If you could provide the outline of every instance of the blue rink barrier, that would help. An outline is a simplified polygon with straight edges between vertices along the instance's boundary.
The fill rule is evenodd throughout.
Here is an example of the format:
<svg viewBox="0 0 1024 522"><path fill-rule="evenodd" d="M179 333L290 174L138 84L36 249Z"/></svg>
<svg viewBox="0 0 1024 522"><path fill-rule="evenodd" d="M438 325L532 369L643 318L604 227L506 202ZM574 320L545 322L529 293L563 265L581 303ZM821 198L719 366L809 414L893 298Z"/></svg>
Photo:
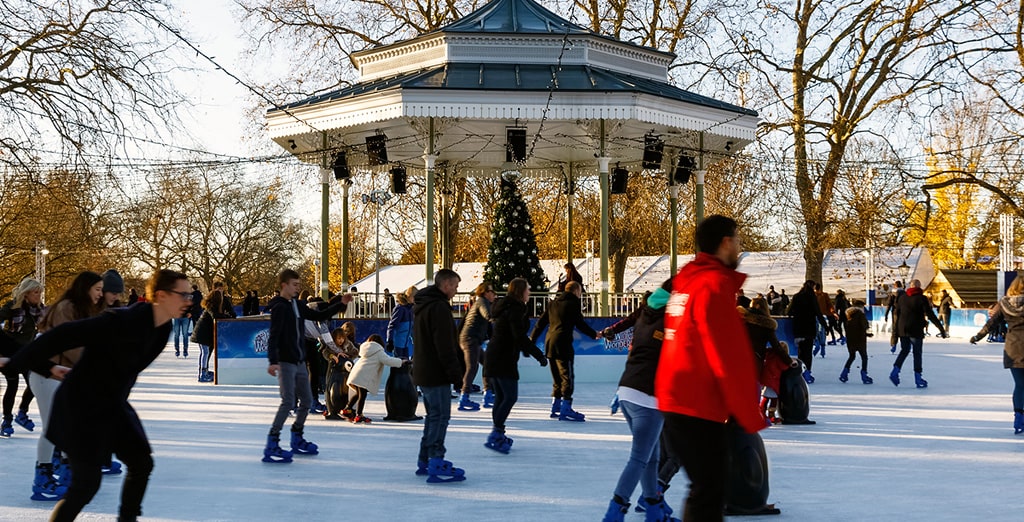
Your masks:
<svg viewBox="0 0 1024 522"><path fill-rule="evenodd" d="M276 379L267 374L266 344L269 333L269 315L217 320L214 340L216 348L214 362L217 384L274 384ZM632 338L632 329L627 329L611 341L585 338L579 331L574 331L575 364L577 382L618 382ZM967 338L975 334L988 319L987 309L953 309L951 315L951 336ZM335 319L330 322L332 330L348 320L355 324L359 343L375 333L386 339L387 319ZM519 365L521 382L551 382L550 367L540 367L532 358L524 358ZM888 336L892 321L883 321L885 308L876 306L870 310L871 323L876 339ZM789 345L791 356L798 354L789 317L776 317L778 338ZM617 322L621 318L586 318L587 323L595 330L599 331ZM543 335L537 345L543 351ZM933 325L932 334L938 333ZM531 329L536 322L532 319Z"/></svg>
<svg viewBox="0 0 1024 522"><path fill-rule="evenodd" d="M216 322L214 342L216 348L214 360L216 380L217 384L273 384L277 381L267 373L267 343L269 335L269 316L261 315L220 320ZM623 366L632 338L632 329L619 334L614 341L587 339L576 330L574 335L577 381L582 382L605 382L617 380ZM372 334L377 333L386 339L387 319L332 319L331 330L346 322L352 321L356 327L357 346ZM520 366L521 382L550 382L550 370L539 366L534 360L528 358ZM587 318L587 323L598 331L617 322L619 318ZM543 350L543 337L537 344Z"/></svg>

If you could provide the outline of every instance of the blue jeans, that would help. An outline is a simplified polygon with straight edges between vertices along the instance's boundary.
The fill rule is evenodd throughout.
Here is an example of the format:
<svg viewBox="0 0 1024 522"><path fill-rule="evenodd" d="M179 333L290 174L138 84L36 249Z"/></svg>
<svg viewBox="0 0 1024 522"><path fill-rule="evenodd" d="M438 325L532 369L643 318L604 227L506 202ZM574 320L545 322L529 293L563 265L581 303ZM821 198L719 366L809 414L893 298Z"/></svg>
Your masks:
<svg viewBox="0 0 1024 522"><path fill-rule="evenodd" d="M923 338L899 337L900 344L901 348L894 365L898 368L901 368L909 353L913 350L913 358L914 372L918 373L922 372L922 350Z"/></svg>
<svg viewBox="0 0 1024 522"><path fill-rule="evenodd" d="M426 412L418 460L425 463L431 458L444 458L446 451L444 444L447 429L451 415L451 385L440 386L420 387Z"/></svg>
<svg viewBox="0 0 1024 522"><path fill-rule="evenodd" d="M199 370L208 370L209 366L209 361L211 354L211 347L203 344L199 344L200 349L199 366Z"/></svg>
<svg viewBox="0 0 1024 522"><path fill-rule="evenodd" d="M492 377L488 378L495 395L495 399L492 409L492 415L493 429L501 433L505 433L505 423L509 415L512 408L517 401L518 397L518 380L514 378L501 378Z"/></svg>
<svg viewBox="0 0 1024 522"><path fill-rule="evenodd" d="M281 432L290 410L295 409L295 420L292 426L292 431L301 433L312 402L312 395L310 389L307 370L304 362L297 363L279 362L278 380L281 402L273 422L269 435L278 436ZM299 402L296 407L296 398Z"/></svg>
<svg viewBox="0 0 1024 522"><path fill-rule="evenodd" d="M185 353L187 354L189 341L190 327L191 322L189 318L176 318L172 319L173 325L172 335L174 339L175 350L178 351L180 344L183 344Z"/></svg>
<svg viewBox="0 0 1024 522"><path fill-rule="evenodd" d="M1024 410L1024 368L1009 368L1015 384L1012 398L1014 411L1019 411Z"/></svg>
<svg viewBox="0 0 1024 522"><path fill-rule="evenodd" d="M659 462L659 444L664 418L660 411L642 406L626 401L621 401L620 406L633 436L632 446L629 459L619 478L614 494L625 500L630 499L638 482L641 484L642 494L645 498L658 498L657 478Z"/></svg>

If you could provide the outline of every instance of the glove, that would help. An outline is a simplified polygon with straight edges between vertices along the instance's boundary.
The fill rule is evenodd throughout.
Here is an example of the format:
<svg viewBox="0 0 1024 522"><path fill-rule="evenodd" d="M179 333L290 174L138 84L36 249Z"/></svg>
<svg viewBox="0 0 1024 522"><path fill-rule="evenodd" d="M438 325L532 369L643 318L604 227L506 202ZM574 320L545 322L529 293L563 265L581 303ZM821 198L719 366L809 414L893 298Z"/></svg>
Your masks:
<svg viewBox="0 0 1024 522"><path fill-rule="evenodd" d="M547 358L542 355L538 358L538 361L541 367L545 367L549 364Z"/></svg>
<svg viewBox="0 0 1024 522"><path fill-rule="evenodd" d="M600 333L601 336L610 341L614 340L616 338L616 334L609 328L604 328Z"/></svg>
<svg viewBox="0 0 1024 522"><path fill-rule="evenodd" d="M394 348L393 339L392 341L388 341L385 348L388 353L394 353Z"/></svg>
<svg viewBox="0 0 1024 522"><path fill-rule="evenodd" d="M979 339L977 336L972 336L969 341L973 345L977 344L977 343Z"/></svg>
<svg viewBox="0 0 1024 522"><path fill-rule="evenodd" d="M619 408L619 398L617 394L615 394L610 404L611 415L615 415L618 412Z"/></svg>
<svg viewBox="0 0 1024 522"><path fill-rule="evenodd" d="M404 359L402 362L402 363L401 367L404 368L410 367L412 365L412 361L408 359Z"/></svg>

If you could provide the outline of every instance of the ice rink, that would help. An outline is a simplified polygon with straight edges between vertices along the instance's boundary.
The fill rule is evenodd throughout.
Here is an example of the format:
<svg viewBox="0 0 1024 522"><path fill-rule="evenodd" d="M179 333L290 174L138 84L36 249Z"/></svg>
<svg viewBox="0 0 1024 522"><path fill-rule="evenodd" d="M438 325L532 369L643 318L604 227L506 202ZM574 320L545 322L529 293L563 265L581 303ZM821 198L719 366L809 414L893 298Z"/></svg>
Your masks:
<svg viewBox="0 0 1024 522"><path fill-rule="evenodd" d="M579 383L574 405L588 416L585 424L549 420L549 385L523 384L507 431L516 442L509 456L482 447L490 426L490 411L454 412L447 439L448 459L466 470L468 481L431 485L413 473L423 423L385 423L383 394L369 397L366 410L375 423L358 426L310 415L305 438L320 444L320 456L296 458L292 464L262 464L262 446L278 400L275 386L218 386L196 383L196 359L177 359L167 350L141 378L131 397L153 443L156 465L144 503L144 520L306 521L311 520L481 521L597 521L602 517L629 451L630 435L621 414L610 417L607 405L616 383ZM897 389L886 379L894 358L885 341L871 341L869 370L876 384L863 386L857 378L842 384L836 379L847 354L844 347L829 347L827 358L814 360L816 383L810 386L812 426L777 426L762 431L770 464L770 499L783 511L780 516L744 517L757 520L836 521L896 520L905 521L970 520L1021 521L1021 479L1024 475L1024 436L1012 435L1011 377L1001 364L1002 345L926 338L924 366L928 389L914 389L910 360L903 371L904 383ZM14 437L0 440L0 520L45 520L53 504L28 500L39 427L31 434L17 427ZM110 476L79 520L115 520L122 476ZM687 488L685 474L679 474L665 497L678 514ZM631 512L626 520L642 520L643 515Z"/></svg>

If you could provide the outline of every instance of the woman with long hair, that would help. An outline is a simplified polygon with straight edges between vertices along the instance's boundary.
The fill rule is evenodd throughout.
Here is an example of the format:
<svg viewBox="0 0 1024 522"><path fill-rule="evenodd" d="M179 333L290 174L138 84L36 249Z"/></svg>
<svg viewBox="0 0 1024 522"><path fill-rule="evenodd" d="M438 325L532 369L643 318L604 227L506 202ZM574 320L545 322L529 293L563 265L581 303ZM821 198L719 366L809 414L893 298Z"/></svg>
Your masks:
<svg viewBox="0 0 1024 522"><path fill-rule="evenodd" d="M211 382L215 379L213 373L208 370L214 336L215 320L230 318L224 311L224 293L220 290L215 290L206 297L203 303L203 311L192 334L191 340L199 345L200 349L198 372L198 382Z"/></svg>
<svg viewBox="0 0 1024 522"><path fill-rule="evenodd" d="M1014 389L1012 395L1012 405L1014 413L1014 433L1018 435L1024 434L1024 277L1018 275L1006 290L1006 294L997 304L993 315L979 332L974 336L970 338L970 343L975 344L992 330L1006 323L1007 327L1004 345L1003 360L1004 368L1009 369L1014 382Z"/></svg>
<svg viewBox="0 0 1024 522"><path fill-rule="evenodd" d="M41 333L67 322L95 316L105 307L102 300L104 281L100 275L90 271L85 271L78 274L56 304L49 308L39 327ZM59 500L65 493L70 483L69 468L65 465L66 459L57 456L54 444L44 436L38 439L37 454L31 499L47 501ZM48 375L31 372L29 376L29 383L36 394L41 417L48 429L50 425L50 413L54 395L62 382ZM49 359L54 363L71 369L82 356L83 347L68 350ZM58 461L58 469L54 470L53 459Z"/></svg>
<svg viewBox="0 0 1024 522"><path fill-rule="evenodd" d="M24 278L15 288L12 293L12 300L0 308L0 321L4 322L3 333L9 336L15 346L20 349L29 343L37 335L37 324L41 319L44 307L42 300L43 286L34 278ZM34 424L27 414L30 403L35 395L28 384L20 402L17 418L12 413L20 382L18 373L4 374L8 386L3 396L3 419L0 425L0 436L9 437L13 434L12 420L30 432L34 430ZM29 375L25 374L26 382Z"/></svg>
<svg viewBox="0 0 1024 522"><path fill-rule="evenodd" d="M490 382L490 388L494 390L495 400L492 409L492 430L484 446L507 455L510 451L513 441L505 435L505 423L518 397L518 362L520 353L535 357L543 367L547 365L547 360L543 353L528 337L529 319L527 304L530 293L528 282L522 278L516 278L509 282L506 296L497 299L491 307L491 316L494 326L494 333L488 345L487 354L484 360L485 372Z"/></svg>

